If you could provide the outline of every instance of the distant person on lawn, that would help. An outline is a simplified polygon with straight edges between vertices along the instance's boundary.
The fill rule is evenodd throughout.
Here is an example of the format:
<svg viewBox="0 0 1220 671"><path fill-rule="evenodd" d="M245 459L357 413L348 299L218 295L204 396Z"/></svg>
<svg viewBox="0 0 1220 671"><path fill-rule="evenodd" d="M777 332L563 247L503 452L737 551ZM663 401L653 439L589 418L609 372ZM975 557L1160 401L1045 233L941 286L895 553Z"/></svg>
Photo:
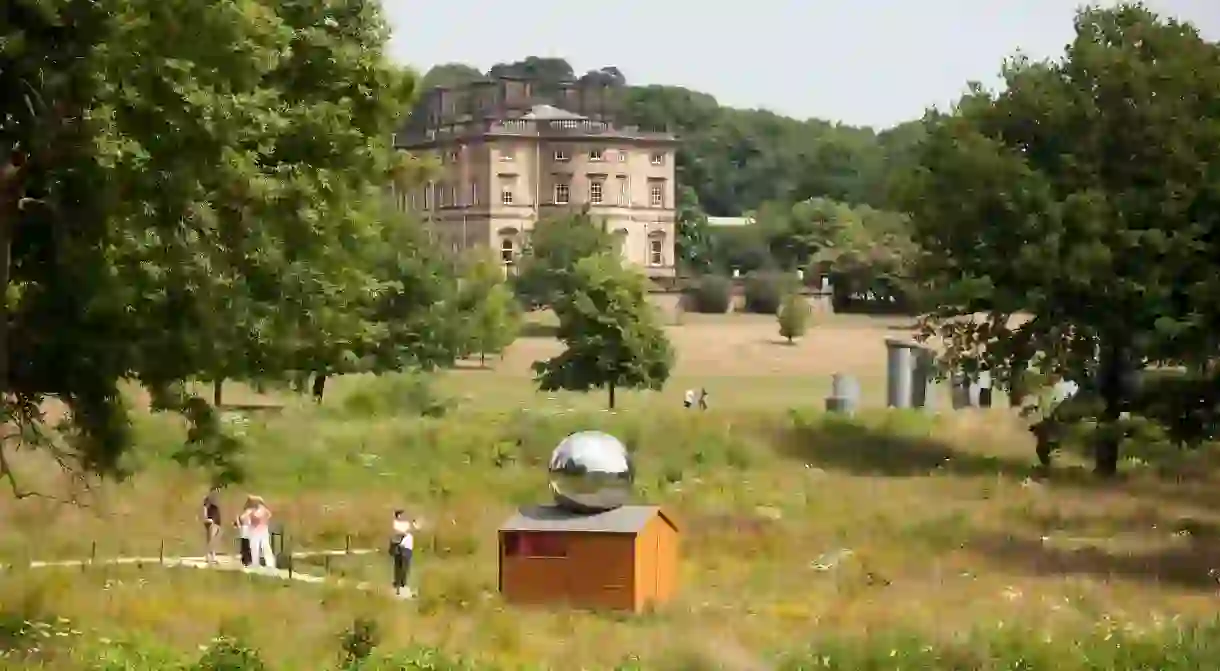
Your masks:
<svg viewBox="0 0 1220 671"><path fill-rule="evenodd" d="M203 500L202 509L202 519L204 526L205 533L206 563L211 564L217 564L217 547L221 530L220 491L219 487L213 486Z"/></svg>
<svg viewBox="0 0 1220 671"><path fill-rule="evenodd" d="M708 402L707 400L709 395L706 388L701 388L698 399L698 405L700 410L708 410Z"/></svg>
<svg viewBox="0 0 1220 671"><path fill-rule="evenodd" d="M265 566L273 570L277 567L270 540L270 525L272 517L272 512L267 506L263 498L259 496L252 495L247 498L247 505L251 521L249 536L251 551L251 565L255 567Z"/></svg>
<svg viewBox="0 0 1220 671"><path fill-rule="evenodd" d="M693 389L689 389L685 391L683 403L683 408L689 409L693 407L695 403L696 397L695 391Z"/></svg>
<svg viewBox="0 0 1220 671"><path fill-rule="evenodd" d="M393 579L392 584L395 596L400 597L411 597L411 590L406 586L413 556L414 538L413 531L419 528L419 522L407 519L405 510L398 509L394 511L389 548L393 567Z"/></svg>

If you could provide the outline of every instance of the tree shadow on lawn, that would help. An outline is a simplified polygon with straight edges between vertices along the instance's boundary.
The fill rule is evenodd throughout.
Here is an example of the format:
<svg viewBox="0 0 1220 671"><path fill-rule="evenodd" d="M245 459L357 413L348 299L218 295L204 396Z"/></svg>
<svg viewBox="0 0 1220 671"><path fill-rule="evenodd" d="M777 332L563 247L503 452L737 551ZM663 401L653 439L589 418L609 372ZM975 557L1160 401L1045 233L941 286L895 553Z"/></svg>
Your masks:
<svg viewBox="0 0 1220 671"><path fill-rule="evenodd" d="M1218 584L1215 569L1220 563L1220 540L1192 538L1176 543L1165 543L1154 549L1141 548L1138 552L1101 546L1099 539L1069 540L1058 543L1049 536L1019 536L997 534L972 535L966 547L970 551L980 554L992 564L1023 571L1039 577L1089 576L1107 580L1119 578L1193 590L1215 590Z"/></svg>
<svg viewBox="0 0 1220 671"><path fill-rule="evenodd" d="M517 337L526 338L557 338L559 329L557 324L533 322L528 321L521 324Z"/></svg>
<svg viewBox="0 0 1220 671"><path fill-rule="evenodd" d="M780 444L784 453L809 465L852 474L891 477L911 477L944 474L975 476L1006 476L1021 479L1035 475L1036 470L1032 461L1026 462L1012 458L962 451L923 432L906 430L890 421L876 427L863 421L836 415L825 415L809 419L794 417L785 437Z"/></svg>

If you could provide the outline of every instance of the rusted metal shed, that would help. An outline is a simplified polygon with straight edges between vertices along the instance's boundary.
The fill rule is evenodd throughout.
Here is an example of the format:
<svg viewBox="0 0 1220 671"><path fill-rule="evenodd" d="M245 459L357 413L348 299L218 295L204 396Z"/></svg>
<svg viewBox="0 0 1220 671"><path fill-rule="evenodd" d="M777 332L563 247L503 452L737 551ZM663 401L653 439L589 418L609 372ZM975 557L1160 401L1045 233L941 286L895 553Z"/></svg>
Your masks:
<svg viewBox="0 0 1220 671"><path fill-rule="evenodd" d="M621 610L638 612L668 602L676 593L679 531L672 518L658 507L632 505L594 514L577 514L555 506L539 506L521 509L499 528L499 588L506 600L512 603L538 605L567 605L581 608Z"/></svg>

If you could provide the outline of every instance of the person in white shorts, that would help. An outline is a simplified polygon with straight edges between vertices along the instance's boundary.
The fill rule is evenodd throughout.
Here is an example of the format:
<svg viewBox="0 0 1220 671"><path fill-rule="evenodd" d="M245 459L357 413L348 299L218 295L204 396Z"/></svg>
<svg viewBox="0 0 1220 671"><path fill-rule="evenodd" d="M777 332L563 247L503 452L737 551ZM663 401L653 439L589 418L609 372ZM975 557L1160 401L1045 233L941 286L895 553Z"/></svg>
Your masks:
<svg viewBox="0 0 1220 671"><path fill-rule="evenodd" d="M407 519L404 511L400 509L394 512L389 550L393 563L393 588L396 597L411 596L411 590L406 587L413 556L414 538L413 530L420 528L417 522Z"/></svg>

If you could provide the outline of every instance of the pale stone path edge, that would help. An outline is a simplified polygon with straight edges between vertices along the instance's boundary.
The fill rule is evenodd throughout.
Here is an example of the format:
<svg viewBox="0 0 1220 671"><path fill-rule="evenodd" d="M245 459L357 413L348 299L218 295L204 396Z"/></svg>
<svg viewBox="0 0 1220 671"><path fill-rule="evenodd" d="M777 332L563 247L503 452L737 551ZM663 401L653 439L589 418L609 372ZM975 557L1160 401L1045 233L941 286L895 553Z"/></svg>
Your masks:
<svg viewBox="0 0 1220 671"><path fill-rule="evenodd" d="M326 583L366 591L372 590L383 591L370 582L357 582L280 569L248 569L240 565L232 555L218 555L216 564L209 564L204 556L188 557L120 557L91 560L32 561L25 565L0 565L0 572L17 568L39 569L46 568L83 568L95 566L142 565L161 566L168 568L181 567L245 573L251 575L312 584ZM348 550L302 551L289 553L292 558L369 555L380 551L372 549L352 549Z"/></svg>

